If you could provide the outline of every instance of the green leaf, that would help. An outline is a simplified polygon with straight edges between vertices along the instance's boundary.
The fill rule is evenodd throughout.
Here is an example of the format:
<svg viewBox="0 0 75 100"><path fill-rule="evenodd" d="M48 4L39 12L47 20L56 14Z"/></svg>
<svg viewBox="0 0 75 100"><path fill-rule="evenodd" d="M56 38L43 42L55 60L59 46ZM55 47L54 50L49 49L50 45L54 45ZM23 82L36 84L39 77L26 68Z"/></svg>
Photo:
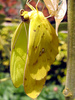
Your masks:
<svg viewBox="0 0 75 100"><path fill-rule="evenodd" d="M0 14L0 24L4 22L5 15L4 14Z"/></svg>

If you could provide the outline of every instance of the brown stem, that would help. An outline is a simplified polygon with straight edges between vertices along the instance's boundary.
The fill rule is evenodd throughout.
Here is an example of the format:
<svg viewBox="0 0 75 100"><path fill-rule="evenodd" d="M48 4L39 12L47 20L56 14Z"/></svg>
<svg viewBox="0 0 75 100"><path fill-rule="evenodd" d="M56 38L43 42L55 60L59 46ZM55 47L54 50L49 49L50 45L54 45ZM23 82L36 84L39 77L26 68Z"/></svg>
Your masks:
<svg viewBox="0 0 75 100"><path fill-rule="evenodd" d="M67 72L66 81L66 85L64 91L63 90L66 100L74 100L75 98L75 0L68 0L68 50L67 65Z"/></svg>

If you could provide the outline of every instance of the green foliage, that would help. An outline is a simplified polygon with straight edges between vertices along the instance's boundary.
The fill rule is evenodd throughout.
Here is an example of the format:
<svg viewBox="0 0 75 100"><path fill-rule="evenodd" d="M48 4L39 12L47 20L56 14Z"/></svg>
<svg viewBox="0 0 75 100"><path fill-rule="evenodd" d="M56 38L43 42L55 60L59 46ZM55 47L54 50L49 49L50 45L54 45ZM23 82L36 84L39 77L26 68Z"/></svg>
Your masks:
<svg viewBox="0 0 75 100"><path fill-rule="evenodd" d="M5 15L4 14L0 14L0 30L2 27L1 23L5 22L4 21ZM0 3L0 11L3 7Z"/></svg>
<svg viewBox="0 0 75 100"><path fill-rule="evenodd" d="M27 96L25 95L27 94L25 94L23 85L22 84L19 88L15 88L12 83L10 79L9 81L7 81L0 83L0 91L1 89L0 94L0 100L32 100ZM64 97L62 93L62 91L64 87L62 86L52 85L48 85L50 86L45 86L42 91L38 98L36 99L39 100L65 100ZM6 76L7 77L9 77L9 74L8 73L4 74L5 73L0 73L0 77L3 78Z"/></svg>
<svg viewBox="0 0 75 100"><path fill-rule="evenodd" d="M16 26L11 26L13 27L9 26L5 26L7 27L3 27L0 31L0 72L3 71L8 71L9 64L10 50L10 45L12 34L13 34L15 29L16 29Z"/></svg>
<svg viewBox="0 0 75 100"><path fill-rule="evenodd" d="M67 33L65 33L67 31L64 31L64 33L63 32L59 32L59 36L58 37L61 42L63 41L63 43L67 42Z"/></svg>
<svg viewBox="0 0 75 100"><path fill-rule="evenodd" d="M16 89L13 85L11 81L12 80L7 81L0 83L0 91L1 89L0 94L0 100L22 100L20 99L21 95L25 95L24 92L23 86L21 86L21 87ZM2 75L0 74L1 77L5 75L2 74ZM7 74L6 73L6 75L7 75Z"/></svg>
<svg viewBox="0 0 75 100"><path fill-rule="evenodd" d="M40 95L38 98L38 100L65 100L65 99L62 93L64 87L63 86L53 85L48 85L50 86L45 86Z"/></svg>
<svg viewBox="0 0 75 100"><path fill-rule="evenodd" d="M0 19L6 18L5 17L5 15L4 14L0 14ZM1 21L0 20L0 22L1 22Z"/></svg>

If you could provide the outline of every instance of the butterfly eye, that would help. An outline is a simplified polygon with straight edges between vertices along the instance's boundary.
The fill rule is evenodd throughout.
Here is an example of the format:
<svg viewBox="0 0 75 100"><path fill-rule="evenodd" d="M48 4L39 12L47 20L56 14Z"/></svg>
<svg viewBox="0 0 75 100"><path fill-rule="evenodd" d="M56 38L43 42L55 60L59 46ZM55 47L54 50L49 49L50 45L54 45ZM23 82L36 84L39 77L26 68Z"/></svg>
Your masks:
<svg viewBox="0 0 75 100"><path fill-rule="evenodd" d="M20 9L20 14L22 21L27 22L25 21L29 21L29 16L27 11L23 11L25 10L23 8L21 11Z"/></svg>

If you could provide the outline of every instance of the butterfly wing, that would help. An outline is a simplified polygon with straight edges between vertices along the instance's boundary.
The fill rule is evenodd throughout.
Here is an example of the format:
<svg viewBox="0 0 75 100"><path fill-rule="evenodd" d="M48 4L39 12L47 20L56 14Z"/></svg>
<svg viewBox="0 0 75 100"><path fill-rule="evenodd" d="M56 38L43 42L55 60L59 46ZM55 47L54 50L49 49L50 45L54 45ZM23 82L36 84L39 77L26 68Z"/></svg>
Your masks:
<svg viewBox="0 0 75 100"><path fill-rule="evenodd" d="M24 69L26 60L27 50L27 39L25 31L24 22L20 23L15 32L12 39L11 46L11 53L10 68L10 72L12 81L15 87L19 87L23 82ZM28 27L27 25L26 27Z"/></svg>
<svg viewBox="0 0 75 100"><path fill-rule="evenodd" d="M44 78L40 80L36 80L31 77L30 72L28 67L26 65L25 69L24 80L24 88L25 92L29 97L33 99L37 98L40 93L41 92L46 80L46 77L44 77ZM28 59L27 58L27 60L28 60Z"/></svg>
<svg viewBox="0 0 75 100"><path fill-rule="evenodd" d="M58 39L57 37L54 29L44 16L43 14L39 12L37 14L37 10L33 15L30 20L29 31L28 47L28 51L27 56L25 67L24 80L24 89L26 94L30 97L34 99L39 95L45 83L46 79L47 72L50 70L50 66L54 61L58 51Z"/></svg>
<svg viewBox="0 0 75 100"><path fill-rule="evenodd" d="M44 78L47 74L47 73L50 69L50 65L53 63L58 52L58 39L55 32L54 28L52 26L44 16L42 13L43 12L39 12L37 13L36 11L36 14L34 14L30 21L29 34L28 49L28 59L26 65L26 66L29 70L30 74L33 79L40 80Z"/></svg>

